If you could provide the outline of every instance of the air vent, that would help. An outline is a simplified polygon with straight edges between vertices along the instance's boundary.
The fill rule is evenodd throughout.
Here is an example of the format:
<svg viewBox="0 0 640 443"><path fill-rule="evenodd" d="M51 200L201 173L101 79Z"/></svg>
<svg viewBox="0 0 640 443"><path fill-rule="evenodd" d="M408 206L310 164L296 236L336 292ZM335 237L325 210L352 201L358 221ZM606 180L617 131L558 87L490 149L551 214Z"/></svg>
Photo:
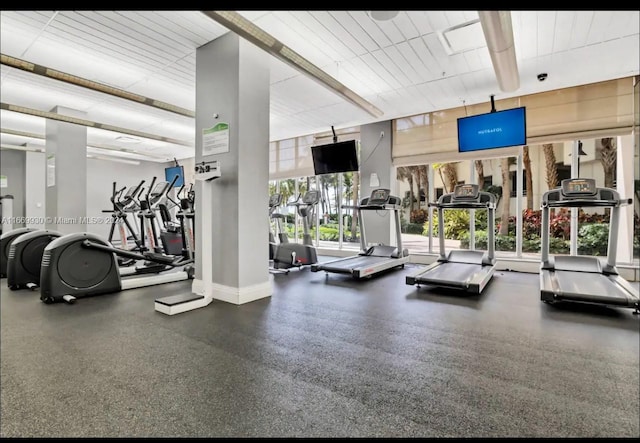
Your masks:
<svg viewBox="0 0 640 443"><path fill-rule="evenodd" d="M451 27L442 31L438 31L437 34L447 54L451 55L486 46L484 34L479 19L474 20Z"/></svg>

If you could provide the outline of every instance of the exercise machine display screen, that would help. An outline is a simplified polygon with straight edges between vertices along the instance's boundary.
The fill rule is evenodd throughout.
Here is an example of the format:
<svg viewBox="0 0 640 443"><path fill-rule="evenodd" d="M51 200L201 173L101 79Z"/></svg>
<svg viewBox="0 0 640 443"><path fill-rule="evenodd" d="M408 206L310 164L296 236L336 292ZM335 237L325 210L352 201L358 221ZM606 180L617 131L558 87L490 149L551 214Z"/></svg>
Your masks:
<svg viewBox="0 0 640 443"><path fill-rule="evenodd" d="M372 191L372 192L368 202L369 205L384 205L388 203L390 195L390 189L376 189Z"/></svg>
<svg viewBox="0 0 640 443"><path fill-rule="evenodd" d="M303 203L307 205L314 205L318 203L320 199L320 192L317 190L310 190L305 193L302 199Z"/></svg>
<svg viewBox="0 0 640 443"><path fill-rule="evenodd" d="M269 207L274 207L279 206L282 202L282 194L277 193L270 195L269 203Z"/></svg>
<svg viewBox="0 0 640 443"><path fill-rule="evenodd" d="M454 191L454 198L460 200L470 200L477 199L479 192L479 186L474 184L460 184L455 186Z"/></svg>
<svg viewBox="0 0 640 443"><path fill-rule="evenodd" d="M562 189L562 193L566 196L596 195L597 191L596 185L595 183L595 179L566 179L561 182Z"/></svg>

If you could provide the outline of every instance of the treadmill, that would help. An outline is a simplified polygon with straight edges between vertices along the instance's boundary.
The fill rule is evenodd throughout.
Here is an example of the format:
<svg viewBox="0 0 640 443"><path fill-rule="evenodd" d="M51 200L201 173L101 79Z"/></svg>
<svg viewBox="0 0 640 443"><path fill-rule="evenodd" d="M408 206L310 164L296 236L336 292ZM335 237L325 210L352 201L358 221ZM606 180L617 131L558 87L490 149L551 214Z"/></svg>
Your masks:
<svg viewBox="0 0 640 443"><path fill-rule="evenodd" d="M620 206L633 203L631 199L620 199L618 192L613 189L596 187L594 179L573 178L562 180L560 187L546 192L542 197L541 258L540 279L541 301L551 304L563 301L606 305L610 307L623 307L635 309L634 314L639 314L639 293L637 287L633 287L628 281L618 275L616 267L616 253ZM611 207L607 256L603 259L592 256L581 256L549 255L549 208L567 208L570 207Z"/></svg>
<svg viewBox="0 0 640 443"><path fill-rule="evenodd" d="M425 268L411 275L406 276L406 285L418 285L422 284L457 289L470 293L480 294L492 277L496 266L495 253L495 209L496 205L495 196L491 193L479 191L479 186L475 184L460 184L455 186L454 191L441 196L436 203L429 205L437 208L438 212L440 256L437 261ZM447 256L445 249L444 224L444 209L479 209L488 211L488 251L464 250L451 250Z"/></svg>
<svg viewBox="0 0 640 443"><path fill-rule="evenodd" d="M370 196L362 199L360 205L356 206L360 231L360 242L361 250L357 255L321 263L312 264L310 270L314 272L322 271L336 273L349 274L356 279L362 279L392 268L403 267L409 260L408 250L402 248L402 243L399 211L401 207L401 201L399 197L390 195L390 189L378 188L373 190ZM362 215L362 211L378 211L382 210L394 212L397 247L380 244L367 247L365 228Z"/></svg>

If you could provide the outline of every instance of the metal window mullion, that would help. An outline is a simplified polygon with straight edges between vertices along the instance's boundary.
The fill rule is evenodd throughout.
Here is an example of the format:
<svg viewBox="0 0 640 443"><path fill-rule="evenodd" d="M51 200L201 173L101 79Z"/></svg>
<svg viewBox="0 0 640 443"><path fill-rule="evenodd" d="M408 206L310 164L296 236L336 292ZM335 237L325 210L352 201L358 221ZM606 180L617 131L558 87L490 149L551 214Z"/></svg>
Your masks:
<svg viewBox="0 0 640 443"><path fill-rule="evenodd" d="M475 209L469 209L469 214L470 218L469 229L470 236L469 245L469 250L475 250ZM469 184L475 184L475 160L469 160L470 173L469 180Z"/></svg>
<svg viewBox="0 0 640 443"><path fill-rule="evenodd" d="M516 185L516 256L521 259L522 255L522 244L523 240L522 229L522 211L523 183L523 146L520 146L517 158Z"/></svg>
<svg viewBox="0 0 640 443"><path fill-rule="evenodd" d="M339 242L338 249L342 250L343 242L343 235L344 229L343 225L342 204L342 198L343 178L343 174L337 174L338 178L337 184L338 188L338 200L336 203L338 207Z"/></svg>
<svg viewBox="0 0 640 443"><path fill-rule="evenodd" d="M319 235L320 227L320 212L318 206L319 205L316 205L315 210L315 217L316 243L316 247L320 245L320 233ZM317 176L314 177L315 189L320 192L320 195L322 195L319 182L319 176L315 175Z"/></svg>
<svg viewBox="0 0 640 443"><path fill-rule="evenodd" d="M573 207L575 208L571 208L570 229L570 255L572 256L577 255L578 219L578 208ZM578 140L574 140L572 148L571 159L571 176L577 178L578 178L579 158L579 149Z"/></svg>
<svg viewBox="0 0 640 443"><path fill-rule="evenodd" d="M431 255L433 252L433 206L428 206L428 245L428 251ZM429 180L428 188L429 202L435 202L434 172L433 168L431 164L428 164L427 172L428 174L428 182Z"/></svg>

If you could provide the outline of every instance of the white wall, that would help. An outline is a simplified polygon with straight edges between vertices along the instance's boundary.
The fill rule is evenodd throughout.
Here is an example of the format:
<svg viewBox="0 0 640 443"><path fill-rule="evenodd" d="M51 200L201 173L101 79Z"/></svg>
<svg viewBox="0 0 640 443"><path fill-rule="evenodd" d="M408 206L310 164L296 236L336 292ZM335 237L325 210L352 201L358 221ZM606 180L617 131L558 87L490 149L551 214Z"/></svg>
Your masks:
<svg viewBox="0 0 640 443"><path fill-rule="evenodd" d="M117 182L117 189L124 187L136 186L141 180L145 180L144 188L146 193L153 176L157 177L156 181L165 181L165 163L149 162L141 161L136 165L99 159L87 158L87 216L107 220L110 214L101 211L113 208L110 199L112 191L113 182ZM87 223L87 231L108 238L110 225L106 223Z"/></svg>
<svg viewBox="0 0 640 443"><path fill-rule="evenodd" d="M6 187L0 188L0 195L10 195L14 196L12 214L14 221L23 221L22 219L25 215L25 181L26 159L25 152L17 150L2 150L0 153L0 175L6 176ZM13 223L13 229L25 227L24 223Z"/></svg>
<svg viewBox="0 0 640 443"><path fill-rule="evenodd" d="M136 186L141 180L145 179L145 192L153 177L157 176L157 181L165 181L165 175L164 168L169 164L162 163L141 161L137 164L130 164L114 161L99 159L87 158L87 179L86 186L87 198L86 217L96 217L93 223L87 223L87 231L108 238L110 226L108 222L110 214L101 210L112 209L111 198L113 182L117 182L117 189L124 187ZM25 205L27 209L27 216L45 218L45 206L43 196L45 195L46 177L44 153L28 152L26 164L26 182ZM189 160L179 162L185 166L185 178L189 183L189 175L193 169L193 158L189 166ZM34 224L34 228L43 228ZM72 194L67 198L73 198ZM42 203L40 207L36 205Z"/></svg>
<svg viewBox="0 0 640 443"><path fill-rule="evenodd" d="M188 185L191 183L195 183L195 157L190 157L192 158L187 158L179 160L179 164L183 166L185 178L185 184ZM174 164L168 164L164 166L171 166Z"/></svg>

